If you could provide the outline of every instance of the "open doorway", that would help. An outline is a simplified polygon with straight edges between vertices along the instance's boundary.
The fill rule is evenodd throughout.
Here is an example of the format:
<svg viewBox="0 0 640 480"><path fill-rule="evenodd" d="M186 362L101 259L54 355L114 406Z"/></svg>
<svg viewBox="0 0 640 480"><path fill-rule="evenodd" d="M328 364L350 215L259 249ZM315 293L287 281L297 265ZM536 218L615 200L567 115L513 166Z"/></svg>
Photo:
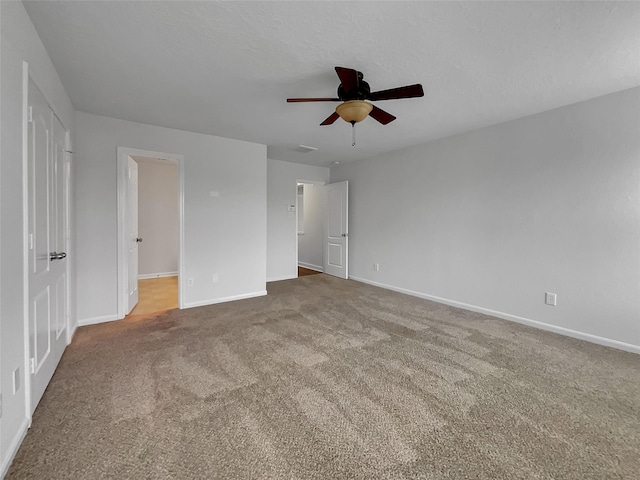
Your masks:
<svg viewBox="0 0 640 480"><path fill-rule="evenodd" d="M178 308L178 261L179 251L178 247L179 227L179 174L177 162L161 158L131 155L131 159L137 163L138 179L138 231L137 235L138 251L138 302L129 314L134 315L153 313Z"/></svg>
<svg viewBox="0 0 640 480"><path fill-rule="evenodd" d="M181 280L183 216L183 171L182 156L122 148L118 148L119 186L118 190L119 276L118 316L150 314L175 308L182 308L182 284Z"/></svg>
<svg viewBox="0 0 640 480"><path fill-rule="evenodd" d="M304 276L323 272L323 239L324 209L323 186L299 181L297 185L297 242L298 276Z"/></svg>

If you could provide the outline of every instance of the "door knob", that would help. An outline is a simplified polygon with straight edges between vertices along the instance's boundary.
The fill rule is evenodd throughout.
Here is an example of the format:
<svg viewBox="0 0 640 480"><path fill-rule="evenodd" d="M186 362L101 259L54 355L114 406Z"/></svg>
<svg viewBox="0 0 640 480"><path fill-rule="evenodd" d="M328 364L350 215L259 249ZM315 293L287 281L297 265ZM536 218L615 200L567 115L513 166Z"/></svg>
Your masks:
<svg viewBox="0 0 640 480"><path fill-rule="evenodd" d="M346 233L342 233L341 237L342 235L342 237L346 237L349 235Z"/></svg>
<svg viewBox="0 0 640 480"><path fill-rule="evenodd" d="M57 254L57 258L56 259L60 260L66 258L67 254L64 252L62 252Z"/></svg>
<svg viewBox="0 0 640 480"><path fill-rule="evenodd" d="M140 243L144 240L142 238L138 237L137 239L136 237L136 242L139 243Z"/></svg>
<svg viewBox="0 0 640 480"><path fill-rule="evenodd" d="M50 261L52 261L58 259L58 253L56 252L51 252L50 255Z"/></svg>

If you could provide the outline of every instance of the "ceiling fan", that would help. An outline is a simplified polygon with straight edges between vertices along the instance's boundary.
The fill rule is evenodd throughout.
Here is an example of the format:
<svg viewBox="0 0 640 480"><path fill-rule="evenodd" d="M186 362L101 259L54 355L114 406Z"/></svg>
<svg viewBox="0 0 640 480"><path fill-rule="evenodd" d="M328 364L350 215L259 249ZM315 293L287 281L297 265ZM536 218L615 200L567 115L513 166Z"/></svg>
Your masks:
<svg viewBox="0 0 640 480"><path fill-rule="evenodd" d="M366 101L374 101L420 97L425 96L421 84L410 85L371 93L369 84L363 80L363 73L353 69L335 66L335 70L341 82L337 90L337 98L288 98L286 102L343 102L337 107L335 112L322 122L321 126L333 124L339 118L355 126L355 124L365 119L368 115L384 125L394 121L396 117Z"/></svg>

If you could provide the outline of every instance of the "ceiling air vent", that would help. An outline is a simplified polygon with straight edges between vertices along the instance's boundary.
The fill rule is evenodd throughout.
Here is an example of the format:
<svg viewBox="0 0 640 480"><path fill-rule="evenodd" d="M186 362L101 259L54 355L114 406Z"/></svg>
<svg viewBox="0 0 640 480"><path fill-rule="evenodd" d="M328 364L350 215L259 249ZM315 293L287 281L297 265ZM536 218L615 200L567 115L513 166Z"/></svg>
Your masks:
<svg viewBox="0 0 640 480"><path fill-rule="evenodd" d="M316 147L307 146L303 145L299 145L298 147L294 149L295 151L303 153L306 153L318 150L318 148Z"/></svg>

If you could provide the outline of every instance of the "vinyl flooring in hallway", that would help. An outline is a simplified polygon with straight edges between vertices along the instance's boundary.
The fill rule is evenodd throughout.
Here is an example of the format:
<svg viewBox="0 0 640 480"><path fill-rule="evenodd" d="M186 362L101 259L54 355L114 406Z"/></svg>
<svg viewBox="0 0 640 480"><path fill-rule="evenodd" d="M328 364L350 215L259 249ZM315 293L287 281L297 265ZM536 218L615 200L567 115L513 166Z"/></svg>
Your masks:
<svg viewBox="0 0 640 480"><path fill-rule="evenodd" d="M138 284L139 294L139 298L138 303L129 315L140 315L164 311L178 308L178 276L173 276L169 277L165 277L139 280Z"/></svg>
<svg viewBox="0 0 640 480"><path fill-rule="evenodd" d="M298 266L298 275L299 277L303 276L319 274L323 272L310 269L304 267Z"/></svg>

